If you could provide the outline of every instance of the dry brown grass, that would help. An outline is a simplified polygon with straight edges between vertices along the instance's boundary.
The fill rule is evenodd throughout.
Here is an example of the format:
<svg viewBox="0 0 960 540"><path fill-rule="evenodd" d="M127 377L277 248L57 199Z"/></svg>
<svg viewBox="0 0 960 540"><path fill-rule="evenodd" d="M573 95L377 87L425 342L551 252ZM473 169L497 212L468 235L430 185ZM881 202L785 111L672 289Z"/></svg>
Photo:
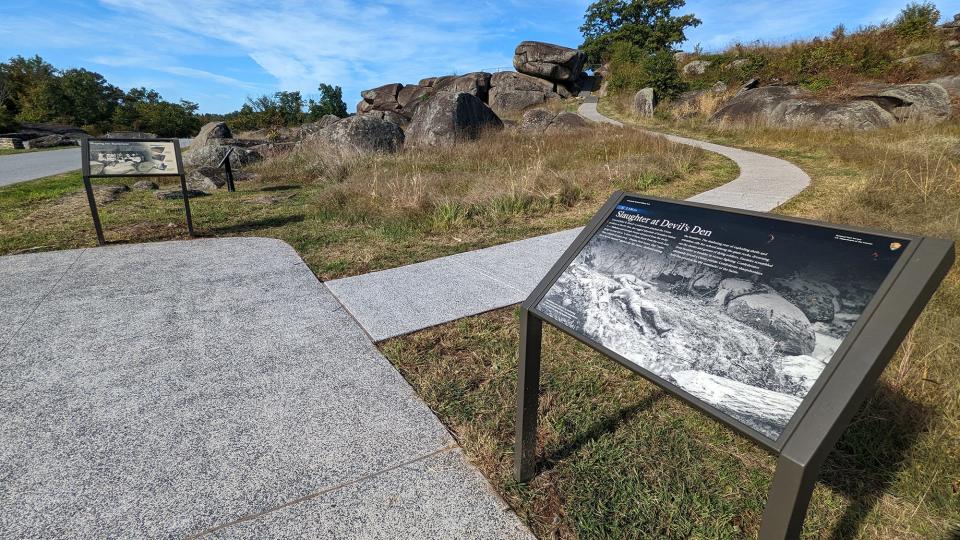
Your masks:
<svg viewBox="0 0 960 540"><path fill-rule="evenodd" d="M736 165L723 158L646 135L638 130L618 130L599 127L561 135L535 136L507 130L485 134L480 140L445 149L410 149L395 155L360 156L337 153L316 144L306 144L297 151L253 166L260 180L239 182L237 194L219 192L193 202L194 222L201 235L253 235L278 237L292 244L322 279L391 267L581 225L615 189L639 190L666 196L687 197L736 177ZM89 215L82 201L82 185L76 174L0 188L0 253L94 245ZM184 238L181 202L155 200L150 193L130 192L101 207L108 240L124 242Z"/></svg>

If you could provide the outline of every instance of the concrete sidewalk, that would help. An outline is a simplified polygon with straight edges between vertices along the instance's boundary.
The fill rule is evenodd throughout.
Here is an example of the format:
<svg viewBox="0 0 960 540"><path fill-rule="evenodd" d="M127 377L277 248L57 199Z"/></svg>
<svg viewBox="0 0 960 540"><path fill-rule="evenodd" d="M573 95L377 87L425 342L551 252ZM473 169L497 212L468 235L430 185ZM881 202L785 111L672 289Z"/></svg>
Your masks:
<svg viewBox="0 0 960 540"><path fill-rule="evenodd" d="M374 340L382 340L461 318L518 303L526 298L580 231L572 229L561 232L383 271L330 281L327 286L358 321ZM740 169L738 178L719 187L692 197L691 201L757 211L770 211L808 187L811 179L801 169L784 160L744 150L663 134L670 141L694 146L726 156L736 162ZM623 124L599 114L596 109L596 98L591 96L580 108L580 113L588 119L618 126Z"/></svg>
<svg viewBox="0 0 960 540"><path fill-rule="evenodd" d="M0 472L0 538L289 537L356 538L533 538L463 455L449 433L288 245L272 239L237 238L118 246L0 258Z"/></svg>

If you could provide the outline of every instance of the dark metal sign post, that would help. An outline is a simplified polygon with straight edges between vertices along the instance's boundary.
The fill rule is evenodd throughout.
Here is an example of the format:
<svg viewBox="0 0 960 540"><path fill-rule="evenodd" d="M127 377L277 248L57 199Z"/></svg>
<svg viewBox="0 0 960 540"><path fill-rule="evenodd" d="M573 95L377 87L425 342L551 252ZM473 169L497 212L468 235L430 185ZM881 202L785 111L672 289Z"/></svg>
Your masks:
<svg viewBox="0 0 960 540"><path fill-rule="evenodd" d="M798 539L821 466L864 401L873 393L876 382L911 327L954 262L954 242L934 238L884 233L759 213L617 192L612 196L521 306L515 451L515 477L524 483L536 475L535 457L543 321L547 322L741 433L779 457L759 534L761 540ZM747 216L775 222L821 228L853 234L878 235L899 239L906 247L799 406L780 436L775 439L766 437L681 388L675 383L656 375L544 312L539 306L552 287L627 198L679 208L702 209L718 216Z"/></svg>
<svg viewBox="0 0 960 540"><path fill-rule="evenodd" d="M83 140L81 147L83 180L99 245L105 245L105 240L90 178L165 176L179 176L182 196L189 234L193 237L194 233L181 151L178 139L120 139L88 138ZM173 156L168 155L172 150Z"/></svg>
<svg viewBox="0 0 960 540"><path fill-rule="evenodd" d="M233 174L231 164L229 159L235 148L231 146L218 165L218 167L223 165L225 174L227 187L229 192L235 192L235 187Z"/></svg>

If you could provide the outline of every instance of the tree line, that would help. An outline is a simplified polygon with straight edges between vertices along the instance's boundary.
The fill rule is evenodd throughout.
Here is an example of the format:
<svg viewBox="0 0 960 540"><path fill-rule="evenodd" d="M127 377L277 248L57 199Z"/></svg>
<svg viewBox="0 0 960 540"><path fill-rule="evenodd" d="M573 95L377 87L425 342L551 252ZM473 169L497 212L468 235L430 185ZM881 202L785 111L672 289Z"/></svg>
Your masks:
<svg viewBox="0 0 960 540"><path fill-rule="evenodd" d="M111 84L99 73L82 68L58 69L36 54L30 58L16 56L0 64L0 132L16 131L21 123L53 123L77 126L94 135L115 131L134 131L154 133L162 137L183 137L195 135L204 123L215 120L225 120L234 129L242 130L288 126L316 120L328 114L344 117L348 115L341 87L320 83L318 99L305 99L299 91L283 91L248 99L239 110L222 115L198 113L198 104L187 100L177 102L165 101L157 91L143 87L124 90Z"/></svg>
<svg viewBox="0 0 960 540"><path fill-rule="evenodd" d="M21 122L67 124L82 128L92 134L101 134L110 131L141 131L155 133L161 136L188 136L194 134L205 121L205 116L197 114L198 104L183 99L176 103L164 100L157 91L143 87L123 90L109 83L101 74L82 68L58 69L37 55L30 58L18 56L0 64L0 131L15 131Z"/></svg>

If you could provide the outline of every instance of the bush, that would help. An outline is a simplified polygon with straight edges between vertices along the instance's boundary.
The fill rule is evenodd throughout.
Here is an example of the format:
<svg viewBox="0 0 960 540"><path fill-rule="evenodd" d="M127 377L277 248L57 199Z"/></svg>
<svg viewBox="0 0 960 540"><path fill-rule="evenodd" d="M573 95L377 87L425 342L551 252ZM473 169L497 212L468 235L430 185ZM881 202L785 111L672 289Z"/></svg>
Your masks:
<svg viewBox="0 0 960 540"><path fill-rule="evenodd" d="M921 39L930 36L935 28L940 18L940 13L934 4L927 2L920 3L912 2L905 7L896 18L894 24L894 29L900 36L910 39Z"/></svg>
<svg viewBox="0 0 960 540"><path fill-rule="evenodd" d="M630 92L649 87L655 90L659 98L664 99L675 97L687 89L686 83L682 79L672 53L668 50L661 50L651 53L646 52L641 48L627 42L620 42L613 45L611 54L609 87L612 92Z"/></svg>

